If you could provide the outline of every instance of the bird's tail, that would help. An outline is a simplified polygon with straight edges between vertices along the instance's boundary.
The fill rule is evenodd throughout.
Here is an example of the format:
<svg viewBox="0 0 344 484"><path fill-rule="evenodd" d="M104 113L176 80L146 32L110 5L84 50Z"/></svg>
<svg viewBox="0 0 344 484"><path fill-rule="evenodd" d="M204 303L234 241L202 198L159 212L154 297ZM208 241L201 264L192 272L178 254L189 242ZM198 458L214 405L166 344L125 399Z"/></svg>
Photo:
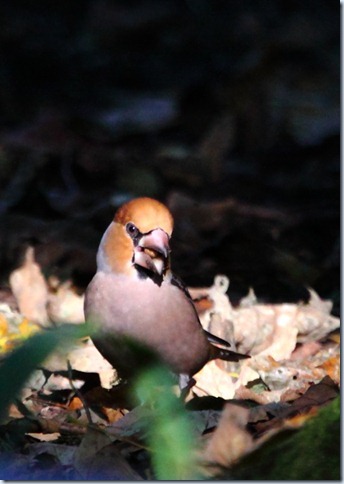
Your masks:
<svg viewBox="0 0 344 484"><path fill-rule="evenodd" d="M239 353L227 349L216 347L218 346L211 345L210 361L211 360L216 359L220 359L226 361L232 361L237 362L243 359L246 359L251 357L250 355Z"/></svg>

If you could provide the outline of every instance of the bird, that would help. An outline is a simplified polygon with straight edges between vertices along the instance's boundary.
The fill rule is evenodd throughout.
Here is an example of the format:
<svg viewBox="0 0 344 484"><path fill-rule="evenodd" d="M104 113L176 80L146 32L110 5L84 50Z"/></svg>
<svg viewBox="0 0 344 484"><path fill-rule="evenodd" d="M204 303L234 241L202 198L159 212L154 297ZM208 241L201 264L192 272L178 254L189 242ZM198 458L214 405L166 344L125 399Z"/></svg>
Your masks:
<svg viewBox="0 0 344 484"><path fill-rule="evenodd" d="M160 201L147 197L139 197L128 201L118 208L113 219L103 235L97 253L97 271L86 290L84 304L85 319L95 323L97 331L91 336L94 344L103 357L116 369L121 380L128 380L146 363L147 354L126 343L133 340L142 348L147 349L157 355L173 373L179 376L180 387L185 388L200 369L209 361L219 359L236 362L250 356L229 350L230 343L203 329L193 302L186 286L172 271L170 242L174 223L170 210Z"/></svg>

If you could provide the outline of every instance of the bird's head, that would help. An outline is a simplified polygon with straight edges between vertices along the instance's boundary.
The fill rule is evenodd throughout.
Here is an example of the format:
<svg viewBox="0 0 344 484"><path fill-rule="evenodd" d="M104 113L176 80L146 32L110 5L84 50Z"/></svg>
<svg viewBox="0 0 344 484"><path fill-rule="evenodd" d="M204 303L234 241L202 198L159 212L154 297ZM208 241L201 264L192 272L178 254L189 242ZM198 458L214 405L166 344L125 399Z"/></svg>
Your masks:
<svg viewBox="0 0 344 484"><path fill-rule="evenodd" d="M162 276L169 266L169 256L170 252L169 241L173 228L173 218L167 207L154 199L145 197L132 200L120 207L116 213L113 221L104 234L100 244L97 256L98 270L126 274L131 274L139 270L148 271L156 275Z"/></svg>

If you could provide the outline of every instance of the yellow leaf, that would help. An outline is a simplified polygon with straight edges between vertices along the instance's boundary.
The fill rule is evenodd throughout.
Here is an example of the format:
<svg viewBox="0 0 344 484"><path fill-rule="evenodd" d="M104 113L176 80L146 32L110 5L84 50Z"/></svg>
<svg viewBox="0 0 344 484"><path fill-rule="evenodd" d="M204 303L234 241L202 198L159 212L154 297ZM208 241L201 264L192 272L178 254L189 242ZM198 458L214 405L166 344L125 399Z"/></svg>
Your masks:
<svg viewBox="0 0 344 484"><path fill-rule="evenodd" d="M34 333L39 329L38 325L35 324L31 322L26 318L23 318L22 322L20 323L18 327L20 335L25 338L28 337Z"/></svg>
<svg viewBox="0 0 344 484"><path fill-rule="evenodd" d="M3 314L0 314L0 337L1 339L8 334L8 324L7 320Z"/></svg>

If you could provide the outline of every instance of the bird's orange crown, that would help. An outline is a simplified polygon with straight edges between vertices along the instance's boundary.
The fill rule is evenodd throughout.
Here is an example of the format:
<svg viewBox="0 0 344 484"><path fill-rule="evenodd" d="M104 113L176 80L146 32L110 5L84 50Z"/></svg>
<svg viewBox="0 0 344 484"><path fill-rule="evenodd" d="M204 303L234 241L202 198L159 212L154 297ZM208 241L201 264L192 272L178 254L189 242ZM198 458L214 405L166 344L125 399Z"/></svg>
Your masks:
<svg viewBox="0 0 344 484"><path fill-rule="evenodd" d="M146 233L157 228L162 228L170 237L173 230L173 218L168 208L160 202L154 199L146 197L134 199L121 206L115 214L114 221L124 226L129 222L133 223L137 226L141 233Z"/></svg>

